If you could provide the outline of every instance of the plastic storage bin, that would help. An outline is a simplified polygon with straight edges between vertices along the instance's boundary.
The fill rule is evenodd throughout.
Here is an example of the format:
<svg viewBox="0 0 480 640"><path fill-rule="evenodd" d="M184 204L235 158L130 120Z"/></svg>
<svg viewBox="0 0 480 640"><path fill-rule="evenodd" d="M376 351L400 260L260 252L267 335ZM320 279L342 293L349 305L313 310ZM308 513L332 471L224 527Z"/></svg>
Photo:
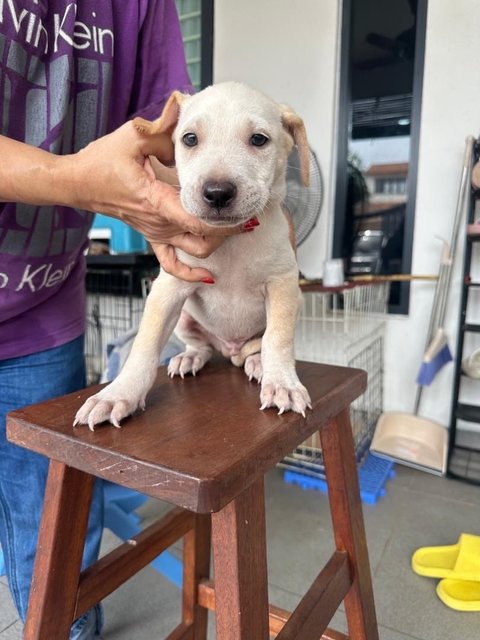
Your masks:
<svg viewBox="0 0 480 640"><path fill-rule="evenodd" d="M147 247L147 243L144 237L125 223L119 220L100 214L96 214L89 236L91 240L96 240L107 243L111 253L118 253L141 252L146 251Z"/></svg>

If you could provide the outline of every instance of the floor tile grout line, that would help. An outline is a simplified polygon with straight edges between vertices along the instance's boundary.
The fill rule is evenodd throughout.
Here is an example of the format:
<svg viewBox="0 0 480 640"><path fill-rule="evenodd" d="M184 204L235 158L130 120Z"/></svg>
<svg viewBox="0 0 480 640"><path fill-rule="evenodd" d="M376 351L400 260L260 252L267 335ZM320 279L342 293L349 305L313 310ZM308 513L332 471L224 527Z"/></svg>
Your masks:
<svg viewBox="0 0 480 640"><path fill-rule="evenodd" d="M10 624L6 627L1 630L0 631L0 638L2 634L10 629L21 620L17 619Z"/></svg>
<svg viewBox="0 0 480 640"><path fill-rule="evenodd" d="M411 488L405 490L409 493L417 494L427 498L433 495L438 499L444 502L454 502L458 503L462 505L478 508L480 503L465 499L461 499L457 497L446 496L439 494L433 494L432 492Z"/></svg>
<svg viewBox="0 0 480 640"><path fill-rule="evenodd" d="M395 628L387 625L378 624L379 628L382 628L399 634L403 636L404 638L412 640L431 640L431 638L429 638L414 636L408 633L406 633Z"/></svg>

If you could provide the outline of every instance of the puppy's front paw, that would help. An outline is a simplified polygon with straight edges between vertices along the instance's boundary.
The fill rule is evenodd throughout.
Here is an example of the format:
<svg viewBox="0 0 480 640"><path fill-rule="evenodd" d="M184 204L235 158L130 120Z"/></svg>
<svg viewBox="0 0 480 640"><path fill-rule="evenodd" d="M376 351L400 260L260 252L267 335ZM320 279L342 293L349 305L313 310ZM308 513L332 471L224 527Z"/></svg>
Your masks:
<svg viewBox="0 0 480 640"><path fill-rule="evenodd" d="M97 424L108 421L116 427L121 427L120 423L124 418L133 413L139 408L145 409L145 394L139 393L132 390L125 392L121 386L112 383L90 398L82 405L75 416L74 425L86 424L92 432Z"/></svg>
<svg viewBox="0 0 480 640"><path fill-rule="evenodd" d="M307 408L312 408L309 394L307 390L298 380L293 383L287 383L283 381L278 382L271 380L267 382L264 378L260 395L261 405L261 410L271 407L277 407L279 415L290 410L302 414L305 418Z"/></svg>

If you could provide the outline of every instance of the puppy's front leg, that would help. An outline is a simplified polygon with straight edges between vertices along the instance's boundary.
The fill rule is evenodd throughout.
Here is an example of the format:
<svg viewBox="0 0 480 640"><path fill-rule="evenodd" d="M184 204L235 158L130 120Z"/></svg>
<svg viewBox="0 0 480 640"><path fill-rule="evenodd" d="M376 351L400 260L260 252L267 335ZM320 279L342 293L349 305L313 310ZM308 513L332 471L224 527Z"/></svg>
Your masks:
<svg viewBox="0 0 480 640"><path fill-rule="evenodd" d="M300 293L297 272L284 276L275 276L267 282L267 295L266 299L267 319L266 330L262 339L262 349L261 354L263 374L261 392L261 409L274 406L282 413L288 409L305 415L306 407L311 408L311 401L307 390L301 383L295 370L294 342L295 326L298 313L300 298Z"/></svg>
<svg viewBox="0 0 480 640"><path fill-rule="evenodd" d="M179 280L163 272L155 281L147 299L143 316L130 354L122 370L115 380L87 400L77 413L74 424L87 424L92 431L95 425L108 420L118 428L122 419L140 408L144 408L146 396L154 382L158 365L159 354L172 332L180 314L184 303L194 285Z"/></svg>

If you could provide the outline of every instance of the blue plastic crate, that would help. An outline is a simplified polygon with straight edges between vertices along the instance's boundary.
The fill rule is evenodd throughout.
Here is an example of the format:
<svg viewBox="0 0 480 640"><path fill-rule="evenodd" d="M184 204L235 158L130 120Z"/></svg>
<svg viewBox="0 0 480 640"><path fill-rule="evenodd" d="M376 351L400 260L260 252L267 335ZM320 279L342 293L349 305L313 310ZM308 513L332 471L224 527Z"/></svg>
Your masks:
<svg viewBox="0 0 480 640"><path fill-rule="evenodd" d="M104 503L105 527L111 530L116 536L125 541L141 532L140 519L134 510L145 502L148 497L135 491L104 481ZM183 563L167 550L158 555L151 563L153 567L179 588L182 588L183 574ZM0 545L0 576L4 575L6 571L2 549Z"/></svg>
<svg viewBox="0 0 480 640"><path fill-rule="evenodd" d="M110 251L114 253L144 252L147 248L147 243L144 237L125 223L114 218L96 213L90 234L91 239L108 240Z"/></svg>
<svg viewBox="0 0 480 640"><path fill-rule="evenodd" d="M125 541L141 532L140 519L134 510L148 500L147 496L121 486L116 485L104 480L104 513L105 527L111 530L116 536ZM183 564L167 549L154 559L150 564L158 571L179 588L182 588L183 574Z"/></svg>
<svg viewBox="0 0 480 640"><path fill-rule="evenodd" d="M395 476L394 465L393 461L381 458L369 453L358 470L360 493L362 502L368 504L376 504L379 498L385 496L386 492L385 486L387 481ZM297 485L304 489L314 489L325 493L329 491L325 477L313 477L302 473L300 467L298 471L293 471L289 470L285 472L284 477L285 482Z"/></svg>

